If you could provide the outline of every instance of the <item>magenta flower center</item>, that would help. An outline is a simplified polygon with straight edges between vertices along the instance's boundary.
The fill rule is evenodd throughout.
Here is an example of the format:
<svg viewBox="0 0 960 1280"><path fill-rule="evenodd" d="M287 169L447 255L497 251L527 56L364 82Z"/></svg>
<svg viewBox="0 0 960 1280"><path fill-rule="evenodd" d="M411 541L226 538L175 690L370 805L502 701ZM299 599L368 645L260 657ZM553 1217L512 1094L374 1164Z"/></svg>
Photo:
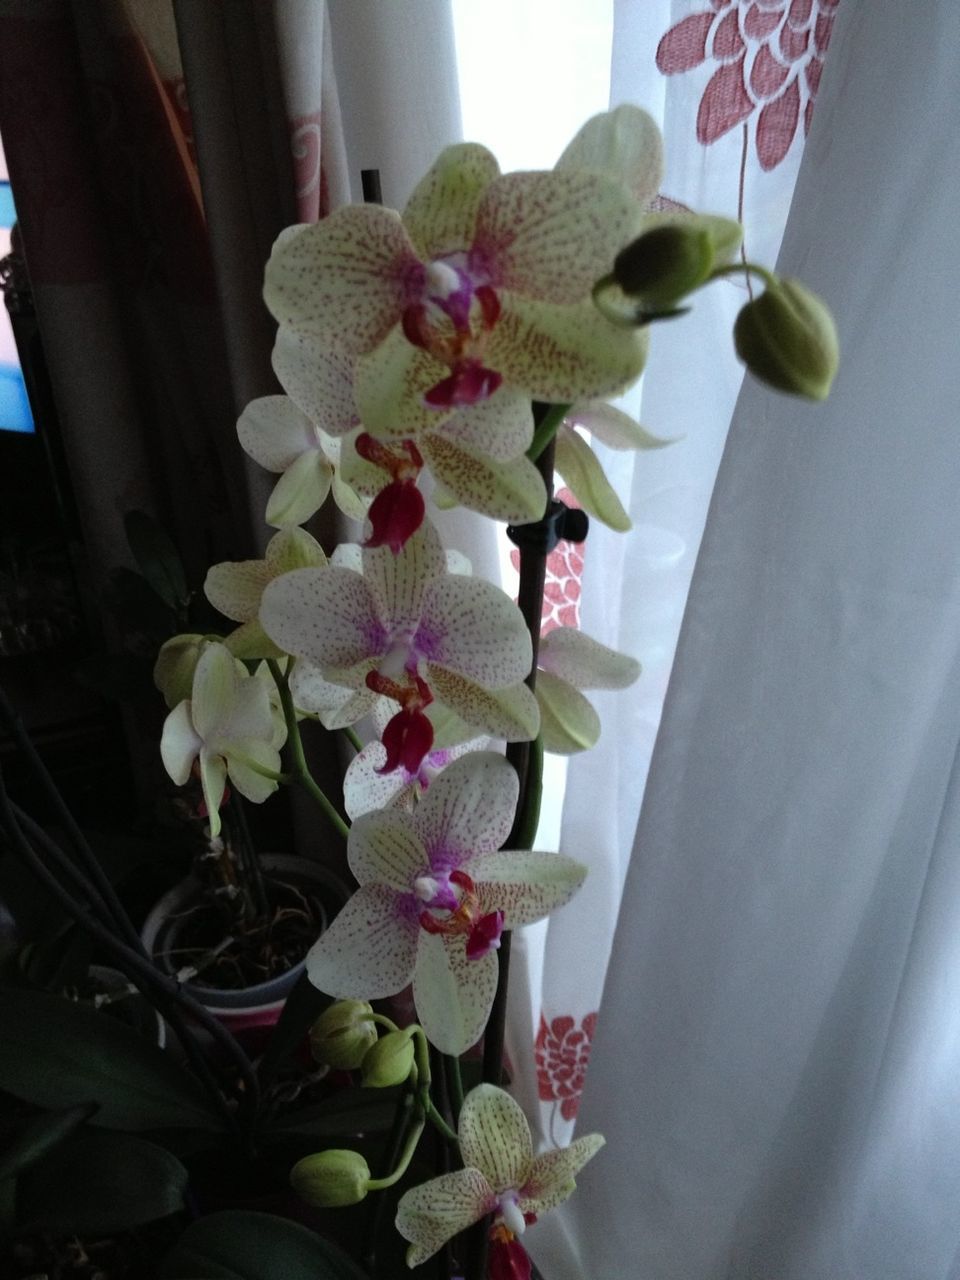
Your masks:
<svg viewBox="0 0 960 1280"><path fill-rule="evenodd" d="M451 937L464 936L467 959L476 959L499 947L504 921L502 910L483 914L475 885L471 877L461 870L454 870L446 873L430 873L417 878L414 885L414 893L426 904L419 916L419 924L427 933Z"/></svg>

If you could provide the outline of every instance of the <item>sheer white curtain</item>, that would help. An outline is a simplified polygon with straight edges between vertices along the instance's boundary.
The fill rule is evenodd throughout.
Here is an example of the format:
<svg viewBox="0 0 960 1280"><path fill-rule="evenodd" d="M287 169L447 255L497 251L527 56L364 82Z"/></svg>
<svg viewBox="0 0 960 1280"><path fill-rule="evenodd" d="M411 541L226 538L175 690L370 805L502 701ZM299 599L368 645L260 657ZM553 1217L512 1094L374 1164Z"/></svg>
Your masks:
<svg viewBox="0 0 960 1280"><path fill-rule="evenodd" d="M838 318L844 362L830 403L817 409L772 396L751 382L742 391L714 493L628 875L579 1126L606 1132L609 1147L587 1171L560 1222L533 1237L549 1280L588 1276L601 1280L953 1280L960 1275L960 858L960 575L957 571L960 384L956 210L960 193L960 114L955 52L960 42L960 9L947 1L912 7L843 0L782 249L780 270L801 276L830 301Z"/></svg>

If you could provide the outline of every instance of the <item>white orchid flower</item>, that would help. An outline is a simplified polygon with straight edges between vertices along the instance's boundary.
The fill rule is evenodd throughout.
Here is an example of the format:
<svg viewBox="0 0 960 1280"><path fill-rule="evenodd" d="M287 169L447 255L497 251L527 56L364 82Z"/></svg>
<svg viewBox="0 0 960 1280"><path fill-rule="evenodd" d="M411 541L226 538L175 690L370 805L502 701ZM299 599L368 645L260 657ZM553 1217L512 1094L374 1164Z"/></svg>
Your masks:
<svg viewBox="0 0 960 1280"><path fill-rule="evenodd" d="M585 868L564 855L529 851L497 851L511 829L520 788L515 770L500 754L477 751L452 763L431 785L412 814L395 809L369 813L355 820L348 839L348 861L360 887L307 955L309 981L335 998L377 999L396 994L411 982L418 1018L431 1042L445 1053L459 1055L479 1038L487 1021L497 985L496 951L502 931L535 922L570 899L585 877Z"/></svg>
<svg viewBox="0 0 960 1280"><path fill-rule="evenodd" d="M400 706L383 733L387 771L401 765L414 773L433 744L433 729L423 711L436 698L475 729L509 741L535 737L540 722L536 700L522 682L530 669L532 652L522 614L503 592L489 583L450 572L435 528L426 521L396 556L386 547L362 549L362 572L341 564L295 571L272 581L264 591L259 616L264 629L273 642L299 659L291 686L298 707L325 713L327 724L349 725L371 711L379 694L389 697ZM331 686L341 686L341 699L331 716Z"/></svg>
<svg viewBox="0 0 960 1280"><path fill-rule="evenodd" d="M481 1084L467 1094L459 1117L458 1134L463 1169L437 1177L404 1193L398 1205L396 1228L410 1244L406 1259L411 1268L426 1261L454 1236L490 1214L495 1218L489 1235L494 1247L512 1244L531 1220L566 1200L575 1189L575 1176L605 1143L600 1134L583 1136L567 1147L534 1156L529 1126L521 1108L509 1094L490 1084Z"/></svg>
<svg viewBox="0 0 960 1280"><path fill-rule="evenodd" d="M246 659L275 658L285 654L265 634L258 617L263 592L269 583L286 572L307 567L321 569L327 565L327 557L315 539L302 528L288 528L275 534L267 546L264 559L221 563L209 568L204 584L204 592L211 604L226 617L241 624L225 638L224 643L237 657Z"/></svg>
<svg viewBox="0 0 960 1280"><path fill-rule="evenodd" d="M274 776L281 770L277 727L265 681L241 673L234 656L221 644L209 643L201 654L194 673L191 698L182 702L168 715L162 731L161 755L165 769L177 786L186 784L197 761L212 837L220 834L219 810L228 776L239 793L256 804L265 801L279 786Z"/></svg>
<svg viewBox="0 0 960 1280"><path fill-rule="evenodd" d="M640 676L641 666L634 658L611 649L574 628L557 627L541 638L538 657L538 671L535 688L541 714L541 732L545 751L560 754L570 754L591 748L600 736L601 726L598 714L581 691L585 689L624 689Z"/></svg>

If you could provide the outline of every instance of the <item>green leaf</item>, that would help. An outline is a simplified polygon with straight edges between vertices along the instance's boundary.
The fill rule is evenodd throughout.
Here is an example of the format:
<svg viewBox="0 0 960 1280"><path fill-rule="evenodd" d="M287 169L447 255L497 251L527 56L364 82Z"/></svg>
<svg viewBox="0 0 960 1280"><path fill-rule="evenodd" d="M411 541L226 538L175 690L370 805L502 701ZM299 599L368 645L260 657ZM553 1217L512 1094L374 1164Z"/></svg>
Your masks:
<svg viewBox="0 0 960 1280"><path fill-rule="evenodd" d="M169 536L153 518L141 511L130 511L125 517L124 524L129 546L142 573L156 593L172 608L177 609L186 605L189 595L182 562Z"/></svg>
<svg viewBox="0 0 960 1280"><path fill-rule="evenodd" d="M244 1211L224 1211L199 1219L188 1227L160 1267L160 1280L193 1280L200 1276L214 1280L367 1280L366 1274L342 1251L297 1223L270 1215Z"/></svg>
<svg viewBox="0 0 960 1280"><path fill-rule="evenodd" d="M127 1230L180 1211L189 1176L178 1159L156 1144L128 1134L103 1132L83 1132L71 1138L18 1178L17 1219L21 1230L41 1230L62 1233L104 1233Z"/></svg>
<svg viewBox="0 0 960 1280"><path fill-rule="evenodd" d="M98 1125L133 1130L191 1127L216 1130L222 1127L220 1116L212 1107L198 1082L163 1052L121 1022L55 996L0 986L0 1087L22 1099L48 1109L60 1109L95 1101L100 1107L93 1121Z"/></svg>
<svg viewBox="0 0 960 1280"><path fill-rule="evenodd" d="M287 997L282 1011L273 1031L259 1068L261 1082L265 1084L275 1079L278 1069L303 1042L311 1026L333 1001L332 997L320 991L312 984L305 971L300 976Z"/></svg>
<svg viewBox="0 0 960 1280"><path fill-rule="evenodd" d="M393 1122L400 1088L359 1088L340 1092L317 1104L281 1115L274 1120L271 1132L261 1135L267 1140L276 1140L294 1134L320 1138L335 1136L355 1136L387 1130Z"/></svg>
<svg viewBox="0 0 960 1280"><path fill-rule="evenodd" d="M598 460L587 442L572 429L563 427L556 435L555 467L584 510L618 532L625 532L631 528L631 522L618 497L606 477Z"/></svg>
<svg viewBox="0 0 960 1280"><path fill-rule="evenodd" d="M94 1114L97 1108L95 1103L88 1103L34 1117L25 1124L14 1138L6 1142L0 1156L0 1181L14 1175L44 1157L52 1149L61 1143Z"/></svg>

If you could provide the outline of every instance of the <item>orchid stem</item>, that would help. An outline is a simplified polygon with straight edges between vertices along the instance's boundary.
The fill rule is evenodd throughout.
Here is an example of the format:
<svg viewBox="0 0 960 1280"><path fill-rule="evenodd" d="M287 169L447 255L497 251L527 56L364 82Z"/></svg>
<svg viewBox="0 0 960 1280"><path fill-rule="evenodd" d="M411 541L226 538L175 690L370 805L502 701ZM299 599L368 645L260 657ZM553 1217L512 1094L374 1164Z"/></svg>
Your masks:
<svg viewBox="0 0 960 1280"><path fill-rule="evenodd" d="M284 781L297 781L312 796L324 813L330 823L345 841L349 834L349 827L333 804L311 776L306 760L292 697L289 688L288 673L281 671L276 660L268 658L268 665L277 686L288 734L288 744L293 756L294 769L292 774L282 775Z"/></svg>
<svg viewBox="0 0 960 1280"><path fill-rule="evenodd" d="M445 1121L431 1100L427 1098L426 1105L426 1116L443 1137L453 1144L458 1145L459 1141L457 1133Z"/></svg>
<svg viewBox="0 0 960 1280"><path fill-rule="evenodd" d="M526 455L530 461L536 462L541 456L546 448L554 438L566 415L571 408L571 404L555 404L547 407L547 411L535 429L534 437Z"/></svg>
<svg viewBox="0 0 960 1280"><path fill-rule="evenodd" d="M768 288L776 288L779 283L778 277L768 269L760 265L745 261L738 261L714 268L709 279L719 279L739 274L745 275L748 279L751 274L758 276Z"/></svg>
<svg viewBox="0 0 960 1280"><path fill-rule="evenodd" d="M420 1119L409 1133L398 1164L390 1174L380 1179L372 1179L366 1184L369 1191L382 1190L394 1185L405 1173L416 1150L425 1127L425 1119Z"/></svg>
<svg viewBox="0 0 960 1280"><path fill-rule="evenodd" d="M452 1055L445 1055L445 1061L446 1073L452 1097L453 1112L455 1122L458 1118L464 1102L464 1092L459 1057Z"/></svg>
<svg viewBox="0 0 960 1280"><path fill-rule="evenodd" d="M363 743L353 728L349 726L342 726L341 731L358 754L363 748Z"/></svg>

